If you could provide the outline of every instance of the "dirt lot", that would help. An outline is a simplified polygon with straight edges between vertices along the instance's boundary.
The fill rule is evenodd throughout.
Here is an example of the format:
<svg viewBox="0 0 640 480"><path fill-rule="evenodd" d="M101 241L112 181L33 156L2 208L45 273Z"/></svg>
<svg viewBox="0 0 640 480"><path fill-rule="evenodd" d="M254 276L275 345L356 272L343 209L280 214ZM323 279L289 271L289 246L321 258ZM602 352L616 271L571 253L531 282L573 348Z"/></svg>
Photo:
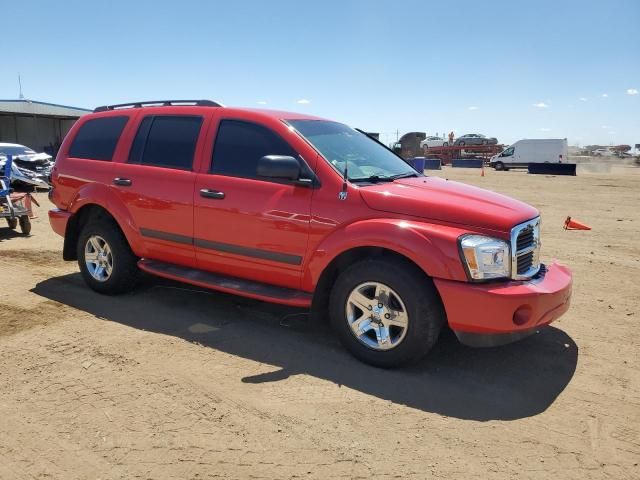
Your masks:
<svg viewBox="0 0 640 480"><path fill-rule="evenodd" d="M543 259L557 258L573 267L575 275L573 307L558 323L523 342L501 348L478 350L462 347L447 333L433 352L420 364L405 370L383 371L358 363L341 348L324 325L311 323L304 312L246 300L147 277L135 292L115 298L99 296L83 286L75 264L61 261L61 241L48 227L44 194L31 237L26 238L0 227L0 479L42 478L79 479L145 478L203 479L208 478L507 478L638 479L640 455L640 307L640 169L620 167L607 172L583 172L577 177L535 177L519 172L492 172L482 179L478 170L444 170L436 174L503 192L533 204L543 212ZM594 227L590 232L566 232L560 227L568 214Z"/></svg>

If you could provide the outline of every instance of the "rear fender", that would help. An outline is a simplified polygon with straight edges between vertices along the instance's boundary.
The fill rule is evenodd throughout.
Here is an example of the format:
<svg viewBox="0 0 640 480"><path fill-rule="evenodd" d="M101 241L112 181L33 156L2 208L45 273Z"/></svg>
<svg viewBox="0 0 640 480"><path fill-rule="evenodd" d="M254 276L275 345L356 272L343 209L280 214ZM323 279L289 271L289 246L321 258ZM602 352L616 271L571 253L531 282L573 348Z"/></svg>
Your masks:
<svg viewBox="0 0 640 480"><path fill-rule="evenodd" d="M125 204L115 195L110 191L111 187L98 183L90 183L79 189L69 205L68 211L75 215L83 207L91 204L100 206L110 214L119 226L126 238L132 250L136 256L143 257L145 252L138 228Z"/></svg>
<svg viewBox="0 0 640 480"><path fill-rule="evenodd" d="M457 241L458 237L468 231L457 228L433 224L395 219L370 219L347 225L334 232L322 241L311 256L303 274L302 289L306 291L313 291L323 271L339 255L351 249L362 247L380 247L397 253L409 259L431 277L455 280L466 281L466 274L460 260Z"/></svg>

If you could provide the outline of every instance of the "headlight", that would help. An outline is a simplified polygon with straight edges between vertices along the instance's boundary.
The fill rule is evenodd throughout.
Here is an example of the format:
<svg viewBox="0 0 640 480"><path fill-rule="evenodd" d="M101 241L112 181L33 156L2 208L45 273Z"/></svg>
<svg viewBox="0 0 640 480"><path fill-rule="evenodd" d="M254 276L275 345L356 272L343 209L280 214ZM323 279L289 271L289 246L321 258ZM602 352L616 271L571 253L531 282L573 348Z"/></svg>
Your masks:
<svg viewBox="0 0 640 480"><path fill-rule="evenodd" d="M508 243L500 239L478 235L465 235L460 238L460 249L463 262L471 279L476 280L483 280L510 277L511 271L511 267L510 248Z"/></svg>

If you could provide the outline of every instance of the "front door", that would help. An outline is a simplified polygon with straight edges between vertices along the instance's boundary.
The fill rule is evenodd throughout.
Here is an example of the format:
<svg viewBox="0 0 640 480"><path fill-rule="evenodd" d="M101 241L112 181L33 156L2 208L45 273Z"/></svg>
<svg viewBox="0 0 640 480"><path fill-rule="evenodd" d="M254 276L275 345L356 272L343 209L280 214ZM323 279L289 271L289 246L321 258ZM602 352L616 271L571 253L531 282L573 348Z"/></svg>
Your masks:
<svg viewBox="0 0 640 480"><path fill-rule="evenodd" d="M197 261L200 268L234 276L292 288L299 288L302 268L309 234L311 199L314 189L297 185L260 179L256 174L259 159L267 155L285 155L297 157L297 153L281 136L265 126L243 120L223 119L218 126L211 163L207 172L197 175L194 194L194 239Z"/></svg>

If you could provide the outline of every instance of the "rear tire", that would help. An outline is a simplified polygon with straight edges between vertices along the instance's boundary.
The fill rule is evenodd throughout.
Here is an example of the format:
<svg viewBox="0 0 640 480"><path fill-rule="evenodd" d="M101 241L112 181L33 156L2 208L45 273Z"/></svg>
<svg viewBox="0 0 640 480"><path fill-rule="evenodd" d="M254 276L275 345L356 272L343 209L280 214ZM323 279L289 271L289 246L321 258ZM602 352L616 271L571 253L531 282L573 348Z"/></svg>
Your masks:
<svg viewBox="0 0 640 480"><path fill-rule="evenodd" d="M29 235L31 231L31 223L29 217L25 215L19 217L19 222L21 233L25 235Z"/></svg>
<svg viewBox="0 0 640 480"><path fill-rule="evenodd" d="M18 223L18 219L16 218L7 218L7 223L9 228L15 230L17 227Z"/></svg>
<svg viewBox="0 0 640 480"><path fill-rule="evenodd" d="M108 219L90 221L82 230L77 242L77 257L81 273L86 284L92 289L102 294L113 295L130 291L135 285L139 272L137 265L138 258L133 254L127 241L117 224L113 221Z"/></svg>
<svg viewBox="0 0 640 480"><path fill-rule="evenodd" d="M435 343L445 320L445 312L432 280L412 265L395 260L377 259L360 261L350 266L339 275L330 294L330 311L331 323L341 342L353 355L365 363L384 368L392 368L416 361L428 353Z"/></svg>

